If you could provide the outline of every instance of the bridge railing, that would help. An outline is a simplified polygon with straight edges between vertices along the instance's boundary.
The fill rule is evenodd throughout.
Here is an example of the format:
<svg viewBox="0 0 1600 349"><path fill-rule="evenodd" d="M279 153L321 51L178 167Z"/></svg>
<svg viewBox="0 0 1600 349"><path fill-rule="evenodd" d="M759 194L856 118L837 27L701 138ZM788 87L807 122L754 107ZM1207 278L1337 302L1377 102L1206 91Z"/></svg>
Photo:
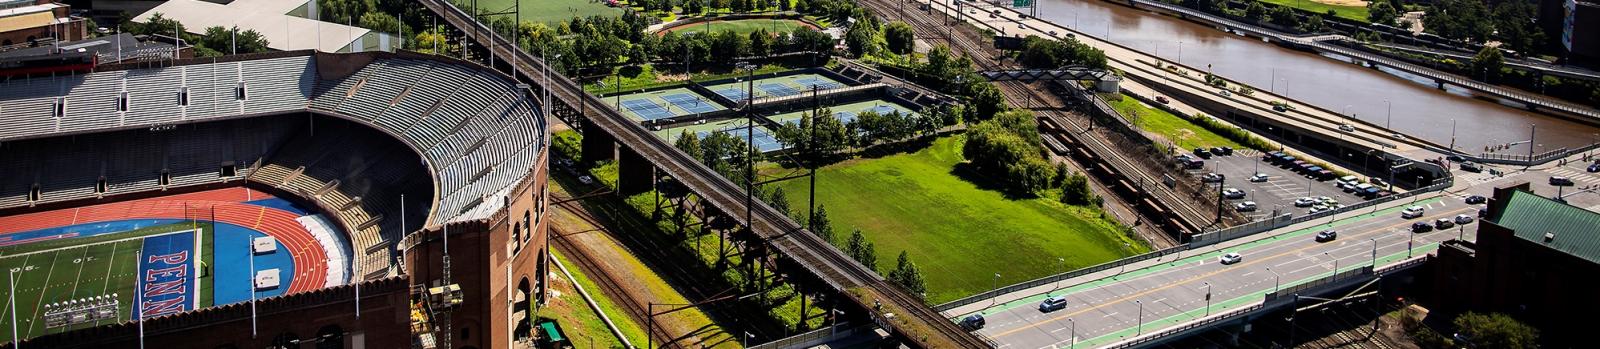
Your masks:
<svg viewBox="0 0 1600 349"><path fill-rule="evenodd" d="M1518 154L1481 153L1475 156L1463 156L1468 160L1484 163L1491 163L1518 166L1532 166L1544 164L1552 161L1565 158L1572 155L1587 152L1600 147L1600 143L1591 143L1591 144L1575 148L1569 148L1563 147L1530 156Z"/></svg>
<svg viewBox="0 0 1600 349"><path fill-rule="evenodd" d="M1245 314L1259 310L1264 307L1264 303L1257 303L1250 306L1238 308L1225 312L1219 313L1206 317L1181 325L1164 329L1116 343L1112 343L1104 348L1131 348L1175 334L1229 320L1238 315Z"/></svg>
<svg viewBox="0 0 1600 349"><path fill-rule="evenodd" d="M815 346L852 335L859 330L866 329L867 326L852 324L847 322L835 325L756 345L750 346L749 349L778 349L805 348Z"/></svg>
<svg viewBox="0 0 1600 349"><path fill-rule="evenodd" d="M1123 258L1059 274L1044 277L1015 284L976 294L932 307L937 311L942 312L996 297L1058 282L1102 271L1120 267L1146 260L1158 258L1178 253L1190 248L1188 244L1183 244L1178 246Z"/></svg>

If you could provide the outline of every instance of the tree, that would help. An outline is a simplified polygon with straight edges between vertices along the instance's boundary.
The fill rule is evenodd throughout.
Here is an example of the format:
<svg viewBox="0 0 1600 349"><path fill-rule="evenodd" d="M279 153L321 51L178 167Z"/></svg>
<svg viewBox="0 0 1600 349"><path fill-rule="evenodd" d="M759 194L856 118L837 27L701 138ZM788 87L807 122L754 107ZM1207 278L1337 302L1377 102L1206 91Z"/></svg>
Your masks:
<svg viewBox="0 0 1600 349"><path fill-rule="evenodd" d="M898 255L896 266L889 274L887 278L893 283L900 286L914 296L923 297L926 292L926 282L919 269L909 258L908 252L903 251Z"/></svg>
<svg viewBox="0 0 1600 349"><path fill-rule="evenodd" d="M1322 16L1314 15L1310 15L1304 23L1300 25L1299 29L1306 32L1317 32L1323 30L1325 26Z"/></svg>
<svg viewBox="0 0 1600 349"><path fill-rule="evenodd" d="M1496 313L1484 314L1470 311L1456 317L1453 322L1456 328L1464 334L1475 347L1488 348L1505 348L1510 349L1537 348L1538 330L1515 319L1503 313Z"/></svg>
<svg viewBox="0 0 1600 349"><path fill-rule="evenodd" d="M877 33L869 27L871 26L859 21L849 26L845 34L845 43L847 48L852 56L859 57L872 53L876 51L876 45L875 38Z"/></svg>
<svg viewBox="0 0 1600 349"><path fill-rule="evenodd" d="M831 220L827 215L825 206L818 204L815 213L810 220L809 227L812 232L825 241L834 242L834 237L833 228L831 224Z"/></svg>
<svg viewBox="0 0 1600 349"><path fill-rule="evenodd" d="M684 130L675 142L675 147L688 155L692 158L702 158L702 151L699 138L696 134L688 130Z"/></svg>
<svg viewBox="0 0 1600 349"><path fill-rule="evenodd" d="M1087 205L1093 202L1094 195L1089 187L1088 180L1083 174L1073 174L1068 176L1062 186L1062 193L1061 202L1071 205Z"/></svg>
<svg viewBox="0 0 1600 349"><path fill-rule="evenodd" d="M984 120L992 117L1007 108L1004 97L998 89L991 84L986 82L977 82L973 84L978 86L975 94L974 94L970 103L975 111L976 120Z"/></svg>
<svg viewBox="0 0 1600 349"><path fill-rule="evenodd" d="M1387 25L1391 26L1395 24L1396 17L1398 16L1397 11L1388 1L1374 1L1369 3L1367 7L1369 11L1368 19L1371 23Z"/></svg>
<svg viewBox="0 0 1600 349"><path fill-rule="evenodd" d="M1546 36L1542 28L1530 19L1538 17L1537 10L1532 3L1516 1L1504 1L1498 3L1494 9L1493 20L1493 25L1495 29L1494 37L1505 45L1511 50L1523 55L1529 54L1545 44Z"/></svg>
<svg viewBox="0 0 1600 349"><path fill-rule="evenodd" d="M772 42L772 35L764 28L759 28L749 34L749 49L752 56L767 56L773 51Z"/></svg>
<svg viewBox="0 0 1600 349"><path fill-rule="evenodd" d="M1250 1L1245 11L1245 17L1255 21L1260 21L1266 18L1267 10L1261 2L1257 1Z"/></svg>
<svg viewBox="0 0 1600 349"><path fill-rule="evenodd" d="M856 228L848 240L845 251L850 257L870 269L876 271L876 260L875 247L872 243L867 241L860 230Z"/></svg>
<svg viewBox="0 0 1600 349"><path fill-rule="evenodd" d="M1269 21L1274 24L1289 27L1295 27L1299 25L1299 21L1293 9L1287 6L1276 6L1269 11Z"/></svg>
<svg viewBox="0 0 1600 349"><path fill-rule="evenodd" d="M913 28L905 22L899 21L895 21L888 24L885 28L885 39L888 50L896 54L906 54L911 53L914 49L914 35Z"/></svg>
<svg viewBox="0 0 1600 349"><path fill-rule="evenodd" d="M1499 80L1504 61L1503 55L1498 48L1491 46L1486 46L1473 57L1472 64L1474 77L1479 78L1486 82L1494 82Z"/></svg>

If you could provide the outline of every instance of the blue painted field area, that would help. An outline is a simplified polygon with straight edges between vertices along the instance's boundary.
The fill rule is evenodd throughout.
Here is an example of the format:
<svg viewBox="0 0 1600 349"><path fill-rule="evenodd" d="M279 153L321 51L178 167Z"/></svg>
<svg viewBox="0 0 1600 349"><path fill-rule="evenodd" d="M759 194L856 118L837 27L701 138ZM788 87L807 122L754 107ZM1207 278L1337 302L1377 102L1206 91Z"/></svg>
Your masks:
<svg viewBox="0 0 1600 349"><path fill-rule="evenodd" d="M266 235L260 232L228 223L216 223L214 251L214 302L217 306L228 304L250 301L251 280L253 273L250 268L251 244L252 239ZM281 282L279 288L256 291L256 298L262 298L283 295L292 281L295 271L293 259L282 242L278 242L278 251L253 256L255 270L280 269Z"/></svg>
<svg viewBox="0 0 1600 349"><path fill-rule="evenodd" d="M196 253L196 230L145 237L139 261L138 276L143 279L139 281L141 290L135 304L139 318L162 316L197 309L199 300L199 290L198 273L195 268L195 261L200 258Z"/></svg>
<svg viewBox="0 0 1600 349"><path fill-rule="evenodd" d="M182 219L137 219L102 222L88 223L7 234L0 237L0 246L19 244L25 241L29 243L33 242L46 241L62 238L79 238L90 237L103 234L131 231L147 227L174 224L187 221Z"/></svg>

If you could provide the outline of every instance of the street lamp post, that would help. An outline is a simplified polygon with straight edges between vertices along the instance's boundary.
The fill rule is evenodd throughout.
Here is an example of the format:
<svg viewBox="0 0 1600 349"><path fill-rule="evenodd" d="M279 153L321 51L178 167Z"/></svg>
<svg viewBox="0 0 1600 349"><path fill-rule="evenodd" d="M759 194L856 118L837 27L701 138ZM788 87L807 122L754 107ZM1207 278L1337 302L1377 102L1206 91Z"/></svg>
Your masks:
<svg viewBox="0 0 1600 349"><path fill-rule="evenodd" d="M1205 296L1206 303L1206 316L1209 316L1210 312L1212 293L1212 285L1208 282L1206 282L1205 285L1207 289Z"/></svg>
<svg viewBox="0 0 1600 349"><path fill-rule="evenodd" d="M1069 319L1070 328L1069 333L1070 338L1069 339L1069 349L1075 349L1076 336L1075 331L1075 319Z"/></svg>
<svg viewBox="0 0 1600 349"><path fill-rule="evenodd" d="M1372 262L1372 267L1375 272L1377 268L1376 261L1378 243L1375 238L1368 238L1373 242L1373 246L1371 254Z"/></svg>
<svg viewBox="0 0 1600 349"><path fill-rule="evenodd" d="M1280 275L1274 271L1272 271L1270 267L1265 269L1268 271L1274 274L1274 293L1277 293L1279 290L1279 282L1281 275Z"/></svg>
<svg viewBox="0 0 1600 349"><path fill-rule="evenodd" d="M1001 273L995 273L991 288L990 290L992 291L998 288L998 282L1001 276ZM992 299L991 306L997 304L997 300L1000 294L997 292Z"/></svg>
<svg viewBox="0 0 1600 349"><path fill-rule="evenodd" d="M1142 317L1143 313L1142 308L1143 310L1142 302L1136 299L1136 303L1139 308L1137 320L1137 324L1136 335L1142 335Z"/></svg>
<svg viewBox="0 0 1600 349"><path fill-rule="evenodd" d="M1333 264L1333 269L1330 276L1336 279L1338 270L1338 259L1332 256L1330 252L1325 252L1324 255L1332 260Z"/></svg>
<svg viewBox="0 0 1600 349"><path fill-rule="evenodd" d="M1058 279L1055 287L1053 287L1059 289L1059 285L1061 281L1062 276L1066 273L1066 269L1067 267L1064 258L1058 257L1058 261L1060 264L1062 268L1062 273L1063 275L1058 275Z"/></svg>
<svg viewBox="0 0 1600 349"><path fill-rule="evenodd" d="M1384 99L1386 106L1387 111L1386 114L1386 118L1385 129L1391 129L1392 111L1392 102L1388 99Z"/></svg>

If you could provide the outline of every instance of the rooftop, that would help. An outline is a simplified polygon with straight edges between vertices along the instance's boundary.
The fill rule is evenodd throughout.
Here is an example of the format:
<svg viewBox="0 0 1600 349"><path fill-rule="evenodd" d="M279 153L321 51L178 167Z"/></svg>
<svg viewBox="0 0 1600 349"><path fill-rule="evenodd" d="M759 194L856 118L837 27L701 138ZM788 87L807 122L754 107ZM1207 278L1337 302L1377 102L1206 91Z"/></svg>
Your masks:
<svg viewBox="0 0 1600 349"><path fill-rule="evenodd" d="M1516 237L1593 262L1600 263L1600 228L1600 214L1560 202L1525 191L1514 191L1504 210L1498 218L1497 224L1514 230Z"/></svg>
<svg viewBox="0 0 1600 349"><path fill-rule="evenodd" d="M339 52L369 33L367 29L294 16L287 14L306 3L302 1L262 0L236 0L226 4L220 4L197 0L170 0L134 18L134 22L147 23L152 14L161 13L165 17L181 22L188 31L199 33L212 26L230 27L237 26L241 30L254 30L264 36L269 42L268 47L275 50L284 51L314 49L325 52Z"/></svg>
<svg viewBox="0 0 1600 349"><path fill-rule="evenodd" d="M62 52L80 51L94 52L98 57L100 63L104 64L149 57L158 57L165 58L170 57L173 46L171 42L151 41L140 41L133 35L125 33L101 37L72 42L64 42L57 45ZM0 59L48 55L52 53L53 47L49 46L36 47L0 52Z"/></svg>

